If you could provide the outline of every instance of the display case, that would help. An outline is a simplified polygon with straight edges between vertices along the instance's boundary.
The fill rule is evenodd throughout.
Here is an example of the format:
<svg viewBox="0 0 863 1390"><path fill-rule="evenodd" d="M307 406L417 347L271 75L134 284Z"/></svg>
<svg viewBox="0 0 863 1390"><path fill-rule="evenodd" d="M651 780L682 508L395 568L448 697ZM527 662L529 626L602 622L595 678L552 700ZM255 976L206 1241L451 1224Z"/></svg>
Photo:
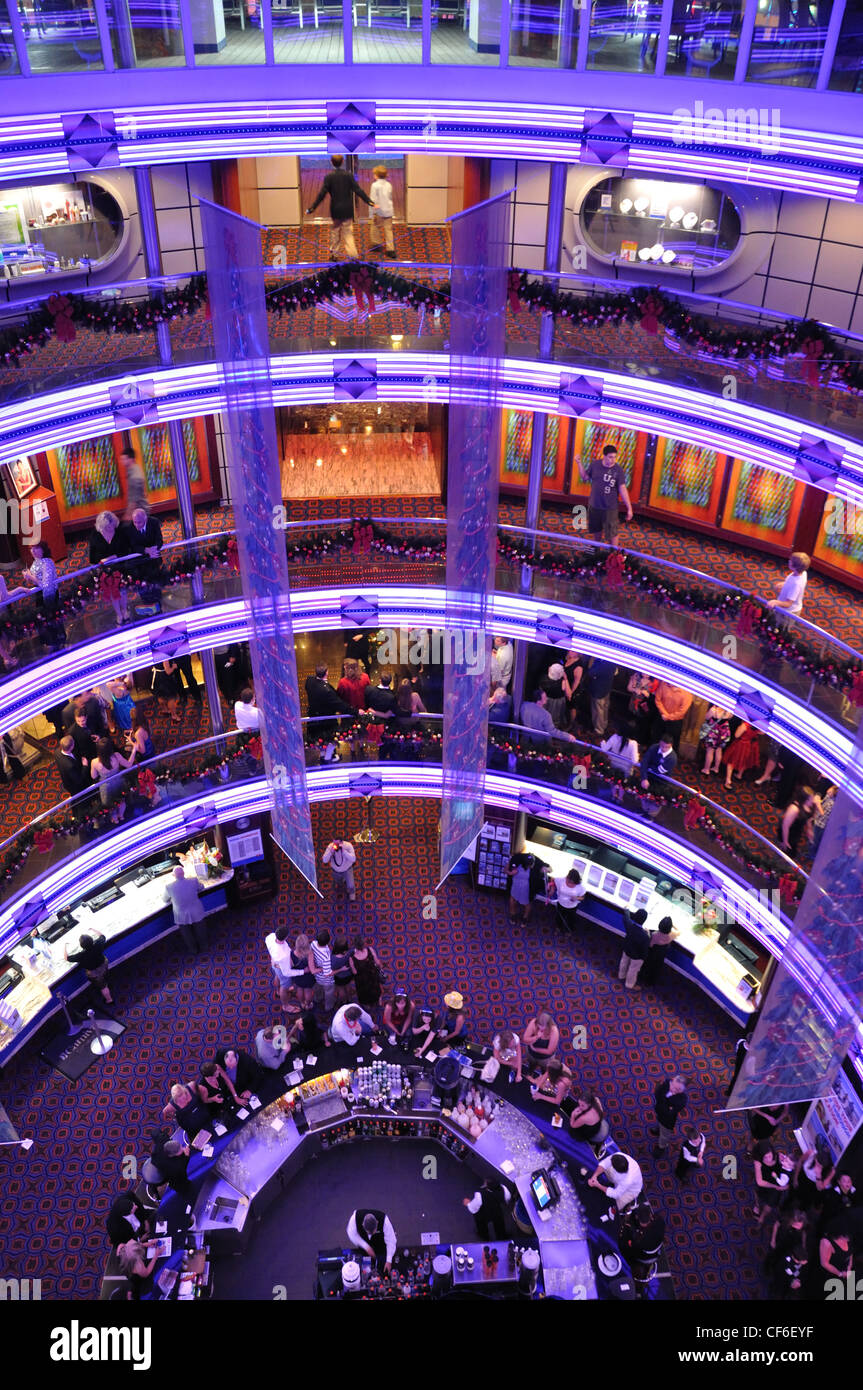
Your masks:
<svg viewBox="0 0 863 1390"><path fill-rule="evenodd" d="M61 274L78 274L111 260L119 249L123 238L124 220L119 204L107 189L95 181L69 182L4 189L0 196L0 271L6 279L39 280Z"/></svg>
<svg viewBox="0 0 863 1390"><path fill-rule="evenodd" d="M737 247L741 229L739 212L726 192L703 184L649 178L611 177L593 187L585 197L580 213L582 233L591 252L607 261L654 265L669 270L710 271L729 258Z"/></svg>

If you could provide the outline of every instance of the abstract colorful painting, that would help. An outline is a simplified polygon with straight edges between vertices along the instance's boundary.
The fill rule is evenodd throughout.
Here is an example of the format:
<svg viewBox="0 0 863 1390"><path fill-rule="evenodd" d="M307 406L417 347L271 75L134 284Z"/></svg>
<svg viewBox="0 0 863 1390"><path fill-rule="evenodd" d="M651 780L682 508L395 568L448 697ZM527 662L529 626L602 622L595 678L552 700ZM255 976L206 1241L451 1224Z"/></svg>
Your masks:
<svg viewBox="0 0 863 1390"><path fill-rule="evenodd" d="M731 520L774 531L785 532L789 521L795 492L795 483L793 479L783 477L775 472L742 460L737 485L733 494Z"/></svg>
<svg viewBox="0 0 863 1390"><path fill-rule="evenodd" d="M679 440L665 439L660 442L655 497L657 504L672 502L703 510L707 508L710 501L718 458L715 451Z"/></svg>
<svg viewBox="0 0 863 1390"><path fill-rule="evenodd" d="M173 488L173 473L168 426L158 425L138 431L140 446L148 493L155 493L167 488ZM190 479L192 483L199 481L201 475L200 458L193 420L183 420L182 425Z"/></svg>
<svg viewBox="0 0 863 1390"><path fill-rule="evenodd" d="M504 414L506 419L502 473L527 475L529 468L533 413L526 411L508 411ZM553 478L557 470L558 449L560 437L560 416L551 415L547 417L543 469L543 477Z"/></svg>
<svg viewBox="0 0 863 1390"><path fill-rule="evenodd" d="M602 450L606 445L614 445L618 452L618 463L624 468L626 486L632 489L637 459L638 448L640 437L639 432L622 430L597 424L591 421L584 421L580 450L585 463L601 456ZM574 483L577 476L577 469L574 473Z"/></svg>
<svg viewBox="0 0 863 1390"><path fill-rule="evenodd" d="M112 435L106 435L95 439L60 446L53 452L56 463L55 483L62 515L74 507L119 501L122 497L122 488Z"/></svg>

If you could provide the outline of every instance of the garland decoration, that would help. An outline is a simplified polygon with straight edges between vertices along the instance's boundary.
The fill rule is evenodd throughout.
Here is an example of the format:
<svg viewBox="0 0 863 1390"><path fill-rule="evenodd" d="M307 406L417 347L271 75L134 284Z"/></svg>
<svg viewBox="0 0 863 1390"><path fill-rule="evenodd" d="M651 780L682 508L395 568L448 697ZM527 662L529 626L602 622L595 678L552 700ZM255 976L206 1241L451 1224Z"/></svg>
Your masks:
<svg viewBox="0 0 863 1390"><path fill-rule="evenodd" d="M0 365L20 367L22 359L55 337L62 342L73 342L80 330L129 335L140 334L154 329L157 325L194 314L206 302L206 275L199 274L192 277L186 285L158 288L133 299L75 294L53 294L40 303L15 326L0 330Z"/></svg>
<svg viewBox="0 0 863 1390"><path fill-rule="evenodd" d="M781 870L765 856L754 855L744 841L719 826L694 792L690 797L675 787L667 792L634 788L631 780L621 774L601 750L543 753L492 727L489 731L489 759L504 757L509 771L517 771L520 760L527 775L536 775L536 768L541 765L551 783L571 785L584 791L586 778L594 779L593 796L608 791L620 802L626 793L636 796L640 803L682 811L685 830L698 830L748 870L768 880L770 888L777 887L784 903L793 904L803 895L804 876ZM221 755L212 752L199 759L190 754L183 766L167 760L163 767L156 761L139 769L133 785L128 775L123 779L133 814L145 814L160 802L160 788L209 779L214 784L230 780L232 765L244 759L248 776L259 776L263 753L260 735L252 731L239 735L234 751ZM47 854L58 840L85 833L90 838L115 824L115 808L78 804L73 811L62 811L21 832L0 864L0 881L11 882L33 852ZM307 741L307 750L321 759L332 744L367 742L384 745L388 751L410 761L440 757L443 734L423 728L420 716L417 729L389 730L384 722L382 734L378 715L361 716L339 730L336 741L326 737Z"/></svg>
<svg viewBox="0 0 863 1390"><path fill-rule="evenodd" d="M863 394L863 359L848 359L847 349L825 326L813 320L791 321L759 328L725 323L694 310L670 293L658 288L637 287L627 292L584 294L556 288L556 283L533 278L531 272L513 269L508 272L507 293L510 310L549 313L576 327L591 329L614 324L640 327L649 337L662 333L667 339L720 362L801 360L807 387L831 386ZM205 307L208 312L205 274L197 274L183 286L159 288L132 300L54 293L12 327L0 331L0 365L20 366L22 359L53 338L70 343L83 328L110 334L139 334ZM286 283L270 281L267 287L267 305L277 320L298 310L314 308L340 298L354 298L360 310L374 311L375 302L393 301L416 310L431 310L438 315L450 307L450 285L445 280L434 285L417 281L372 262L343 262Z"/></svg>
<svg viewBox="0 0 863 1390"><path fill-rule="evenodd" d="M863 660L825 660L818 643L794 632L767 607L742 590L714 589L671 581L661 566L655 567L619 548L611 554L585 545L575 557L571 552L535 551L504 533L497 538L497 562L574 584L592 584L605 592L610 586L620 593L648 599L662 607L694 615L761 646L763 659L786 662L818 684L844 694L857 708L863 708ZM193 576L227 570L237 575L239 566L235 537L222 537L193 555L161 568L158 580L138 574L133 563L97 567L81 576L71 589L61 580L60 599L56 613L46 614L35 599L22 599L4 607L5 621L0 622L0 654L9 672L16 667L7 654L19 642L36 638L50 645L62 644L58 623L81 612L88 604L116 597L118 586L149 598L154 587L168 587L189 582ZM445 556L445 542L439 535L405 538L365 518L342 530L286 544L289 565L332 563L379 556L415 563L440 562ZM26 616L13 621L11 615L26 611Z"/></svg>

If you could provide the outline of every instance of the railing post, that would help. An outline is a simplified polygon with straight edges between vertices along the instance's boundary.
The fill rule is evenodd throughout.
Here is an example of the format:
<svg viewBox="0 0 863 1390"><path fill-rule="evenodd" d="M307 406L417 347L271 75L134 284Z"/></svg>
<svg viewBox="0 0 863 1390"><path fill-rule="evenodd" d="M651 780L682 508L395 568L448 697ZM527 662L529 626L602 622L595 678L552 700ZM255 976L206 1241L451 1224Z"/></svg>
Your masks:
<svg viewBox="0 0 863 1390"><path fill-rule="evenodd" d="M758 0L745 0L745 8L739 41L734 80L735 84L741 84L746 81L753 40L755 23L758 6Z"/></svg>
<svg viewBox="0 0 863 1390"><path fill-rule="evenodd" d="M549 172L549 189L544 264L545 271L555 273L559 272L565 210L568 167L563 163L552 163ZM541 510L543 473L548 415L534 412L532 419L529 467L525 517L525 527L532 532L538 528ZM524 685L527 662L527 644L522 641L516 643L512 685L513 713L515 719L524 697ZM542 313L539 334L539 360L545 360L551 356L554 333L554 316L550 313ZM531 594L534 571L523 566L520 578L520 592L524 595Z"/></svg>
<svg viewBox="0 0 863 1390"><path fill-rule="evenodd" d="M828 89L846 7L846 0L833 0L830 18L825 39L825 43L815 87L815 91L823 91Z"/></svg>
<svg viewBox="0 0 863 1390"><path fill-rule="evenodd" d="M26 38L23 31L17 0L7 0L7 9L9 21L20 71L23 76L31 76L31 69Z"/></svg>
<svg viewBox="0 0 863 1390"><path fill-rule="evenodd" d="M136 165L134 174L145 266L148 279L157 279L162 274L161 258L150 168ZM168 436L183 536L188 541L196 536L196 522L182 421L171 419L168 423ZM213 733L217 735L224 731L220 698L212 649L200 653ZM169 324L161 323L155 328L161 366L170 367L173 363L173 353ZM199 573L194 572L190 591L195 605L204 601L203 582Z"/></svg>
<svg viewBox="0 0 863 1390"><path fill-rule="evenodd" d="M265 64L272 67L275 62L271 0L260 0L261 21L265 52Z"/></svg>

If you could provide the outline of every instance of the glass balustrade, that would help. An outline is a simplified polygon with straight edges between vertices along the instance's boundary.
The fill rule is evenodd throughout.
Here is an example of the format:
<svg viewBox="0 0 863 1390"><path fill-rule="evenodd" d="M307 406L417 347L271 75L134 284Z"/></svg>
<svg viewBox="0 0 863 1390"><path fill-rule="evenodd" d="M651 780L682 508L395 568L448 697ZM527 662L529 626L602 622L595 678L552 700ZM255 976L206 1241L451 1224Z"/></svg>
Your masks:
<svg viewBox="0 0 863 1390"><path fill-rule="evenodd" d="M863 337L832 329L833 348L813 355L807 339L789 354L739 359L688 341L679 324L685 315L698 316L720 332L783 333L798 320L692 292L687 278L647 283L634 267L630 282L526 272L530 295L572 295L573 313L556 315L552 359L616 373L635 381L656 380L774 411L855 438L863 438L863 396L850 390L840 375L845 364L858 367L863 359ZM316 276L330 266L302 263L266 270L271 352L275 357L327 351L447 352L449 316L445 306L407 302L413 287L447 293L450 266L424 263L387 263L380 281L364 279L362 270L341 282L330 299L312 299L308 290ZM186 294L195 297L198 282L187 275L82 292L81 299L103 321L115 313L137 316L130 332L93 331L78 317L72 341L53 336L0 369L0 404L160 367L155 328L147 326L148 298ZM172 316L169 327L174 364L181 366L213 361L212 327L203 302L195 302ZM536 360L540 354L541 310L512 300L507 309L507 355ZM36 315L36 337L47 312L44 299L0 307L0 331L17 335ZM634 293L643 295L654 288L669 298L646 327ZM592 322L579 319L578 304L591 299ZM597 294L606 299L606 316L592 314Z"/></svg>
<svg viewBox="0 0 863 1390"><path fill-rule="evenodd" d="M501 772L548 786L569 788L574 796L601 803L685 840L690 846L747 881L754 891L776 892L775 909L793 917L807 877L799 865L737 816L680 781L656 778L645 788L638 773L626 775L597 746L576 740L556 740L515 724L490 724L487 761L488 771ZM189 800L200 800L221 787L261 777L264 771L260 736L234 731L165 752L113 775L94 788L53 806L0 845L0 881L4 897L17 893L67 856L141 817ZM385 721L374 715L336 721L324 718L303 720L308 768L334 763L386 762L440 764L442 757L442 714L426 713Z"/></svg>
<svg viewBox="0 0 863 1390"><path fill-rule="evenodd" d="M512 526L500 526L496 590L579 607L591 612L618 615L754 672L850 734L858 726L860 712L846 691L834 688L831 669L860 670L863 656L802 618L774 618L762 600L702 573L654 557L553 532L534 532ZM4 681L61 648L70 649L117 628L127 615L131 630L160 611L168 616L242 594L236 549L229 532L165 546L159 563L129 558L60 577L57 614L46 613L37 594L27 593L11 598L0 610L0 653ZM292 589L392 584L445 587L445 523L440 518L372 518L373 540L358 535L350 516L323 523L289 523L285 531ZM795 642L795 661L776 654L789 634ZM148 665L130 643L129 666ZM200 598L192 591L192 572L199 574ZM807 671L824 672L820 682Z"/></svg>
<svg viewBox="0 0 863 1390"><path fill-rule="evenodd" d="M420 64L422 59L422 0L352 0L352 42L354 63L387 63Z"/></svg>
<svg viewBox="0 0 863 1390"><path fill-rule="evenodd" d="M818 0L815 4L808 0L759 0L756 11L754 31L747 78L753 82L813 87L817 79L826 42L828 26L833 5L832 0Z"/></svg>
<svg viewBox="0 0 863 1390"><path fill-rule="evenodd" d="M32 75L97 71L103 69L103 57L95 7L86 0L7 0L7 5L16 5L20 31Z"/></svg>

